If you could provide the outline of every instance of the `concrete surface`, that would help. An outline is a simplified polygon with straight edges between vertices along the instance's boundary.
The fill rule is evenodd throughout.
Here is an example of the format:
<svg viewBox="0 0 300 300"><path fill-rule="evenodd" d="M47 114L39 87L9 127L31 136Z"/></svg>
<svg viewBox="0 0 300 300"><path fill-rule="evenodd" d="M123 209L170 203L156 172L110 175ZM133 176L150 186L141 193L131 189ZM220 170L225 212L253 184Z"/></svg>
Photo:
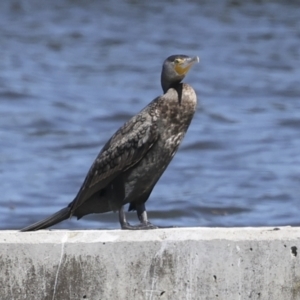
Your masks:
<svg viewBox="0 0 300 300"><path fill-rule="evenodd" d="M271 228L185 228L163 229L148 231L129 231L113 230L91 231L42 231L30 233L22 233L14 231L0 231L0 300L27 299L49 299L53 300L82 299L96 300L109 299L133 300L138 299L190 299L203 299L230 300L241 299L300 300L300 265L299 261L300 239L300 228L281 227L278 231Z"/></svg>

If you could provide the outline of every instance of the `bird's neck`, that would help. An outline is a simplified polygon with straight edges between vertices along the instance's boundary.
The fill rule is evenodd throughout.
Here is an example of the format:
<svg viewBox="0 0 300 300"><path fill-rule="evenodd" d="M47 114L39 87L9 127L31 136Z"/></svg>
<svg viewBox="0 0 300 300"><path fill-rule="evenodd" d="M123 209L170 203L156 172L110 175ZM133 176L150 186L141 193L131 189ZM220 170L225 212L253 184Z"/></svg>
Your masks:
<svg viewBox="0 0 300 300"><path fill-rule="evenodd" d="M164 80L164 79L162 76L161 82L162 88L164 93L165 93L171 88L177 89L181 82L181 80L176 81L172 82L168 80Z"/></svg>

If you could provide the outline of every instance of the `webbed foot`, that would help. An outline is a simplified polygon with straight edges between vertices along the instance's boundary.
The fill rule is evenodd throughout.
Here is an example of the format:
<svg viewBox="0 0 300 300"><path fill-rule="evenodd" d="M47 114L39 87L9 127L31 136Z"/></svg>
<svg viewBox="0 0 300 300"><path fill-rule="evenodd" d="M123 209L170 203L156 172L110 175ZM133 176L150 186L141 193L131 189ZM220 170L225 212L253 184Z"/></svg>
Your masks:
<svg viewBox="0 0 300 300"><path fill-rule="evenodd" d="M146 230L157 229L160 227L153 225L153 224L149 222L145 223L141 223L137 225L131 225L127 222L126 222L122 224L121 223L121 228L127 230Z"/></svg>

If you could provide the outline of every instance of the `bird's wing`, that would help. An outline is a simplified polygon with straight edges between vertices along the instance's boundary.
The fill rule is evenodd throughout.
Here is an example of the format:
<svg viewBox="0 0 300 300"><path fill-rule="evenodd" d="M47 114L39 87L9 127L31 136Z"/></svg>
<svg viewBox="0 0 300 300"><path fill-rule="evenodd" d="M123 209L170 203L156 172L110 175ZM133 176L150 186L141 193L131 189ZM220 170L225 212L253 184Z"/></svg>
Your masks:
<svg viewBox="0 0 300 300"><path fill-rule="evenodd" d="M90 169L80 190L71 205L71 216L76 208L83 204L90 196L99 191L109 184L115 177L140 161L157 140L158 136L157 124L149 114L144 112L137 115L124 124L112 137L103 148L94 162Z"/></svg>

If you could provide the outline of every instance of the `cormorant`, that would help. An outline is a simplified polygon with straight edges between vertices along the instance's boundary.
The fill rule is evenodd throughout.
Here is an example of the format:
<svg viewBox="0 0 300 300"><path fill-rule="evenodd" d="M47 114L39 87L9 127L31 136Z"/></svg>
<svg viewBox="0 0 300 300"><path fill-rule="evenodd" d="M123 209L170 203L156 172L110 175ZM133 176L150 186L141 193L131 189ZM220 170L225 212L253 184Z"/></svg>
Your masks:
<svg viewBox="0 0 300 300"><path fill-rule="evenodd" d="M79 219L85 215L93 213L102 213L112 211L118 211L120 224L122 229L153 229L158 227L153 225L148 221L145 203L149 197L155 185L165 170L175 154L190 124L196 109L197 99L194 89L189 85L181 82L193 64L200 61L198 57L191 57L184 55L173 55L164 60L161 76L161 83L164 94L156 98L141 111L122 126L110 139L103 148L92 165L75 199L66 207L45 219L22 229L21 231L30 231L42 229L49 227L73 216ZM129 202L129 211L136 210L140 225L132 226L127 222L123 206Z"/></svg>

